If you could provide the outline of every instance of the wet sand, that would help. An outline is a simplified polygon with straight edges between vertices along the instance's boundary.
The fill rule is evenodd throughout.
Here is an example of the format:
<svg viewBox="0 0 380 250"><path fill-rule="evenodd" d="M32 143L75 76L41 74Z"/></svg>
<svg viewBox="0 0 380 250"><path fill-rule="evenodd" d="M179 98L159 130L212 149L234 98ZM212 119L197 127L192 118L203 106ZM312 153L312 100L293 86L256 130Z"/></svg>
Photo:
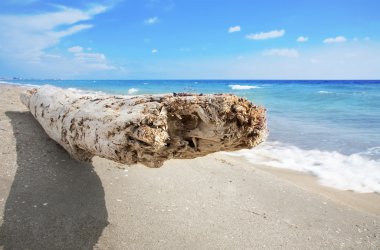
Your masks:
<svg viewBox="0 0 380 250"><path fill-rule="evenodd" d="M38 123L19 100L18 95L23 88L0 84L0 249L200 249L377 249L380 245L380 199L378 194L358 194L340 191L320 186L313 177L289 171L255 166L241 159L219 153L191 160L173 160L166 162L162 168L151 169L138 165L128 167L95 157L92 163L83 163L72 160L63 149L48 137Z"/></svg>

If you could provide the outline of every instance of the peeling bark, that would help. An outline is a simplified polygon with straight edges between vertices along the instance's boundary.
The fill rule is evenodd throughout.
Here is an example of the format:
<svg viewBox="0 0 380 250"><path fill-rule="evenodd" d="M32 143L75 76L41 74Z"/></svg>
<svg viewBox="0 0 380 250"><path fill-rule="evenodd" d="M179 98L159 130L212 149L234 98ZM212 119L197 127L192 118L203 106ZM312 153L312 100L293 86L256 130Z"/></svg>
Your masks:
<svg viewBox="0 0 380 250"><path fill-rule="evenodd" d="M254 147L263 141L267 134L265 109L254 105L245 99L229 94L216 94L210 95L181 93L177 94L129 96L109 96L98 94L86 94L50 86L44 86L30 90L21 95L21 99L51 138L61 145L75 158L82 161L89 161L94 156L98 156L122 163L129 164L141 163L150 167L160 167L166 159L181 158L187 159L202 156L219 151L230 151Z"/></svg>

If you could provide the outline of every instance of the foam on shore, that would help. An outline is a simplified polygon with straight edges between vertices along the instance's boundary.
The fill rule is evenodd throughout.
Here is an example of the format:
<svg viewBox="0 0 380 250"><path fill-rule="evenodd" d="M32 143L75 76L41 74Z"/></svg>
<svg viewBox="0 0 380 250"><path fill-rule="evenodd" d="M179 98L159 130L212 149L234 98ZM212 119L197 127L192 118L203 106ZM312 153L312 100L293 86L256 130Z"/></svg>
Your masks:
<svg viewBox="0 0 380 250"><path fill-rule="evenodd" d="M7 82L7 81L0 80L0 84L11 85L15 85L17 86L31 88L40 87L40 85L29 84L25 83Z"/></svg>
<svg viewBox="0 0 380 250"><path fill-rule="evenodd" d="M369 151L349 155L345 155L337 152L333 152L316 150L304 150L294 146L278 142L266 142L261 145L251 150L243 150L229 154L236 156L242 156L253 163L272 167L288 169L304 172L311 174L317 177L322 185L328 186L342 190L350 190L361 193L371 193L375 192L380 193L380 162L369 158L368 155L378 150L369 149Z"/></svg>

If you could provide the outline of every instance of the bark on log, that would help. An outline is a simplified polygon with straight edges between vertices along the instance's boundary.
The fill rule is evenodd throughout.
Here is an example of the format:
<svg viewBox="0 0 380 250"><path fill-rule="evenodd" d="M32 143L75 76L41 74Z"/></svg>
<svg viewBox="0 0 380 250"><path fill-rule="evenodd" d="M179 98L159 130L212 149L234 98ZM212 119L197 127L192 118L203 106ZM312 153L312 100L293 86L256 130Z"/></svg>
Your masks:
<svg viewBox="0 0 380 250"><path fill-rule="evenodd" d="M150 167L160 167L165 160L173 158L193 158L219 151L231 151L255 146L263 141L267 134L265 109L254 105L245 99L229 94L216 94L210 95L182 93L178 94L127 96L109 96L98 94L86 94L75 91L49 86L43 86L29 91L21 95L21 99L51 138L64 147L74 158L84 161L89 161L94 156L98 156L122 163L133 164L138 162Z"/></svg>

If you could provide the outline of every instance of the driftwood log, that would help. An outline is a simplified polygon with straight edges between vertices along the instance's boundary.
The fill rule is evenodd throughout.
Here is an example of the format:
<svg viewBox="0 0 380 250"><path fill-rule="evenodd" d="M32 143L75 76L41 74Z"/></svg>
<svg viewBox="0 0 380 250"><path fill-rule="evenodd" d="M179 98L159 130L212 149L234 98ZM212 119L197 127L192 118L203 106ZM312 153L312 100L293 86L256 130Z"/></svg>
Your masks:
<svg viewBox="0 0 380 250"><path fill-rule="evenodd" d="M79 160L88 161L94 156L106 158L121 163L129 164L140 163L150 167L160 167L165 160L173 158L193 158L219 151L230 151L253 147L262 142L267 134L265 109L254 105L245 99L229 94L174 94L130 96L109 96L101 94L87 94L76 91L49 86L44 86L29 90L21 95L21 99L41 125L49 136L67 150L71 156Z"/></svg>

